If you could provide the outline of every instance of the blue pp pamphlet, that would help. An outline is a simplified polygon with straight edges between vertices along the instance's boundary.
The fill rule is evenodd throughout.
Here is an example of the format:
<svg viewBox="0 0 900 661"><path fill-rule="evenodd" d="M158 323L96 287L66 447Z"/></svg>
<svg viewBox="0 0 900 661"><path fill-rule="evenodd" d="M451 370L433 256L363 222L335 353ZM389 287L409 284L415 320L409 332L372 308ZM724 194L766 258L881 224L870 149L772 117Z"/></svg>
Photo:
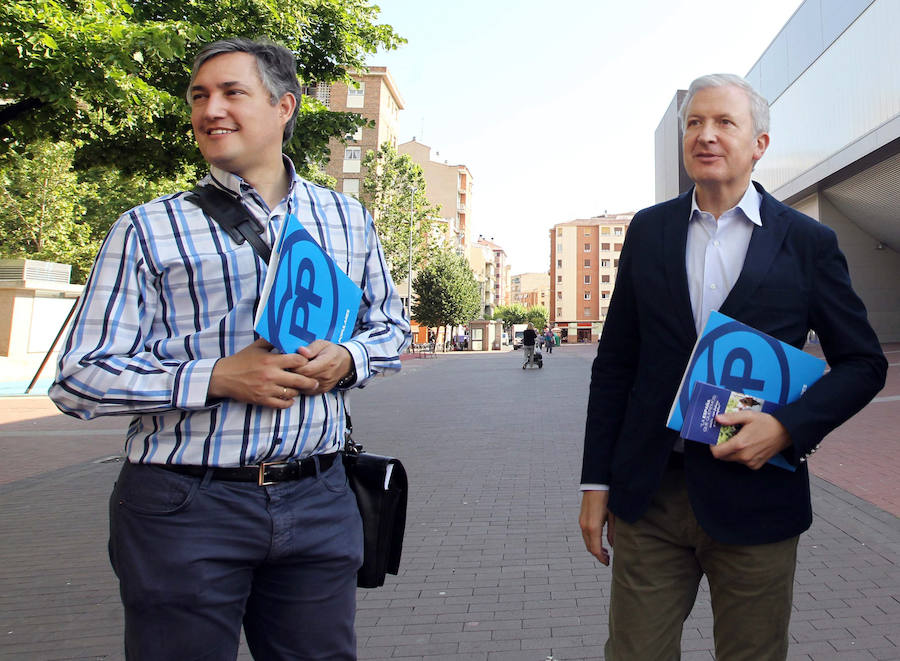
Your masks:
<svg viewBox="0 0 900 661"><path fill-rule="evenodd" d="M720 425L715 419L716 415L738 411L749 410L771 413L780 407L777 403L703 382L696 382L685 414L681 434L681 438L713 445L724 443L731 439L738 430L738 426ZM782 456L777 454L767 462L793 472L797 469Z"/></svg>
<svg viewBox="0 0 900 661"><path fill-rule="evenodd" d="M286 218L271 256L254 325L256 332L284 353L292 353L318 339L338 343L350 338L354 329L362 295L361 289L344 273L304 227L296 215L290 214Z"/></svg>
<svg viewBox="0 0 900 661"><path fill-rule="evenodd" d="M825 361L716 311L713 311L693 350L677 394L670 410L666 426L680 432L695 383L702 382L722 387L728 390L757 397L781 406L796 400L817 380L822 376L826 368Z"/></svg>

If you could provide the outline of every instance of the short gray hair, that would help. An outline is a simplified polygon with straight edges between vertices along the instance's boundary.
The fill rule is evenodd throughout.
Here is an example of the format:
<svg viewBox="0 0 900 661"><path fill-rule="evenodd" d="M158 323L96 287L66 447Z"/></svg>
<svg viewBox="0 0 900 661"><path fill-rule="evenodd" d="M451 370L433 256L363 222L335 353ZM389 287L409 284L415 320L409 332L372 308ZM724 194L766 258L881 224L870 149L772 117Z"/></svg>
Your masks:
<svg viewBox="0 0 900 661"><path fill-rule="evenodd" d="M741 89L749 96L751 116L753 122L754 136L769 132L769 104L746 80L733 74L709 74L696 79L691 83L688 92L679 109L679 119L682 131L684 130L687 112L693 98L699 90L715 87L735 86Z"/></svg>
<svg viewBox="0 0 900 661"><path fill-rule="evenodd" d="M255 41L243 38L230 38L208 44L199 51L194 61L189 85L186 94L187 101L191 105L191 88L201 66L211 59L219 55L237 52L243 52L254 56L257 64L257 68L260 79L270 96L270 102L274 107L286 93L292 94L297 102L293 113L284 127L283 145L287 144L292 137L301 101L301 89L297 74L296 58L289 49L269 41Z"/></svg>

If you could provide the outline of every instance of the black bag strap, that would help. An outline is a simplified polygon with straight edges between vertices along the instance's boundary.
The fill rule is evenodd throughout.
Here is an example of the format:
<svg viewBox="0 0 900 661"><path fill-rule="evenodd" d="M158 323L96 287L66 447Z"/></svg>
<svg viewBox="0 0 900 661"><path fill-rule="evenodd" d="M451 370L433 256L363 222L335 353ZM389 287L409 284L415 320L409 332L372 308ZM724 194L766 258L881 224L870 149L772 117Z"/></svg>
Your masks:
<svg viewBox="0 0 900 661"><path fill-rule="evenodd" d="M196 186L185 199L199 206L206 214L220 225L236 243L242 244L246 239L262 260L268 264L272 251L260 236L264 230L241 202L228 193L214 186Z"/></svg>

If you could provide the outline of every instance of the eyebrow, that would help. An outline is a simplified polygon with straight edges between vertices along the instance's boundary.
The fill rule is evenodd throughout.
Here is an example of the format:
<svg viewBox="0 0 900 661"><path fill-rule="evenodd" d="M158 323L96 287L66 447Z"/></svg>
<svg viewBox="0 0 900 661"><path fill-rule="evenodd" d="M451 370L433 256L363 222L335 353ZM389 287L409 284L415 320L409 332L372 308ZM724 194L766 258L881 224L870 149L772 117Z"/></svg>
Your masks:
<svg viewBox="0 0 900 661"><path fill-rule="evenodd" d="M245 86L245 84L239 81L226 81L216 85L216 87L225 89L237 86ZM204 85L200 85L196 84L191 86L190 90L191 92L199 90L204 91L208 88Z"/></svg>

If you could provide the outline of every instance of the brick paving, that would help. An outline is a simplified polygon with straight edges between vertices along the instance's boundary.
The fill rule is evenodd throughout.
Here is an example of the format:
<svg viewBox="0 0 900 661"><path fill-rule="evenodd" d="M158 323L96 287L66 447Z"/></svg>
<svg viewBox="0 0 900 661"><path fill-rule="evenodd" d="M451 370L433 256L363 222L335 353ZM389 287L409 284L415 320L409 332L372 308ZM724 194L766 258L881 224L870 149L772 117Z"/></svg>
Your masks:
<svg viewBox="0 0 900 661"><path fill-rule="evenodd" d="M411 495L403 567L381 590L360 590L357 623L360 661L570 661L603 659L610 573L585 553L577 525L580 449L589 366L594 346L561 347L545 359L544 370L520 370L520 353L445 355L432 360L405 360L403 372L354 394L351 402L357 438L372 450L402 457L410 476ZM0 512L0 659L121 659L121 615L116 582L106 558L107 498L120 464L101 460L119 452L124 419L79 423L54 413L46 398L0 398ZM790 659L810 661L900 659L900 512L895 485L866 475L899 475L900 461L895 450L900 410L899 353L894 353L888 387L859 417L833 433L813 459L813 502L816 515L812 529L801 537L791 633ZM697 605L684 626L684 660L712 660L712 624L707 590L702 589ZM251 658L243 647L239 659Z"/></svg>

